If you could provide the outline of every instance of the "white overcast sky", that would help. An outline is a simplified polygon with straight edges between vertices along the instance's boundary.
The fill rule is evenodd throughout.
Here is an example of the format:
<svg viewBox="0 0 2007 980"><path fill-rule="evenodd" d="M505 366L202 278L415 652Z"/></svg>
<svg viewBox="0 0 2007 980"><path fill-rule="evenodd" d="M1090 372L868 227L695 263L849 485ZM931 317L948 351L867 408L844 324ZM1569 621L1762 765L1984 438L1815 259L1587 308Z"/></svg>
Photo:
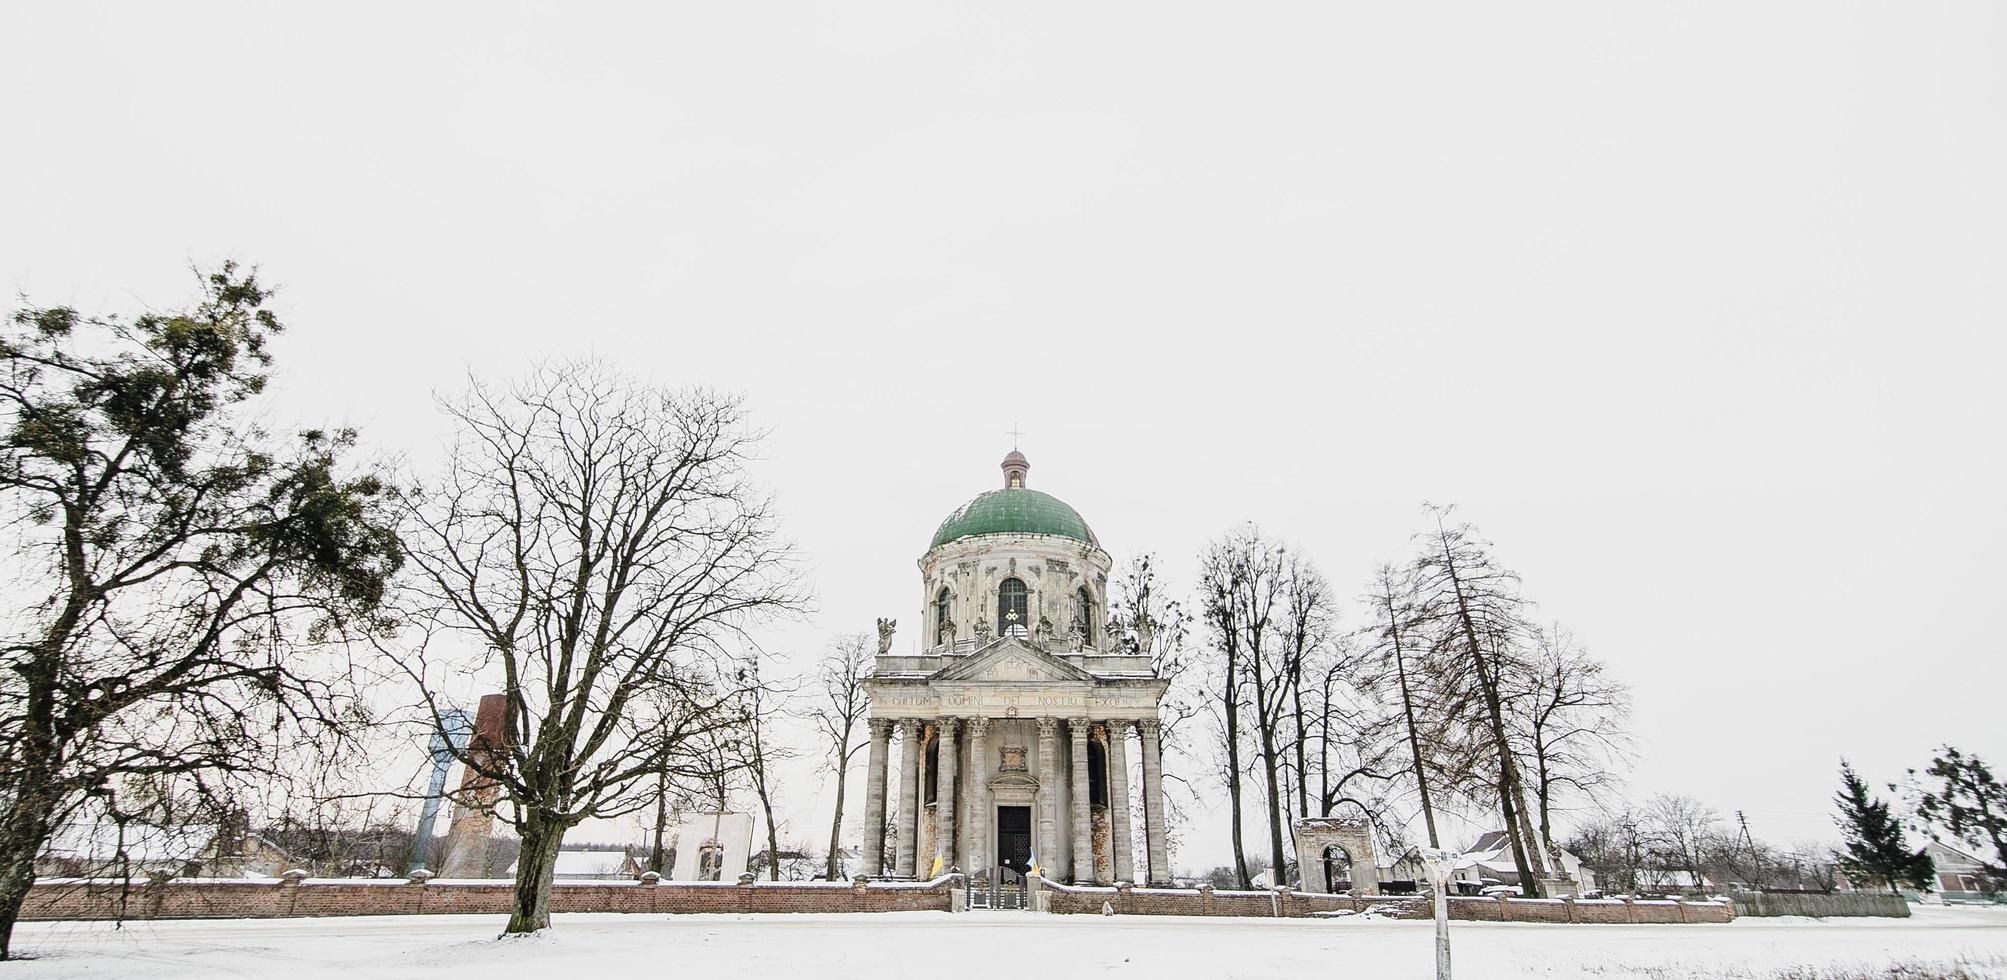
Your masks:
<svg viewBox="0 0 2007 980"><path fill-rule="evenodd" d="M1423 500L1459 503L1541 602L1637 688L1635 793L1677 790L1747 814L1760 837L1824 838L1839 757L1884 782L1947 740L2007 764L2003 357L2007 355L2007 5L1820 3L1265 4L8 4L0 16L0 288L98 313L176 304L191 295L187 264L243 258L284 286L279 395L289 414L358 424L374 444L424 465L440 444L432 393L548 355L598 353L657 379L740 389L774 430L766 472L816 577L818 614L774 641L801 651L883 614L918 623L917 558L942 515L996 481L1009 427L1022 424L1033 484L1078 506L1116 558L1154 549L1181 586L1204 540L1245 519L1306 548L1350 595L1380 560L1405 555ZM1208 817L1181 857L1193 867L1224 856L1225 833ZM800 835L818 834L818 785L791 789Z"/></svg>

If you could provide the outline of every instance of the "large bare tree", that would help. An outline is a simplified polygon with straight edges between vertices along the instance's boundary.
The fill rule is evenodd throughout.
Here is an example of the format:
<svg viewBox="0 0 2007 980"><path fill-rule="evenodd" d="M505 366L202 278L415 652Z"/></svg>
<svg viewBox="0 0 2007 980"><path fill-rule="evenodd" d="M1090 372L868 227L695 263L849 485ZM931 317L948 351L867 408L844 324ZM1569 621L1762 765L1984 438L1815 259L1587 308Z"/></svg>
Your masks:
<svg viewBox="0 0 2007 980"><path fill-rule="evenodd" d="M763 816L769 856L767 864L770 880L780 881L781 869L779 841L782 832L780 819L776 815L774 801L779 791L777 766L794 757L795 753L778 735L777 729L789 715L787 703L794 691L758 681L757 663L748 670L756 682L746 686L738 698L742 722L729 744L731 756L745 772Z"/></svg>
<svg viewBox="0 0 2007 980"><path fill-rule="evenodd" d="M859 738L859 728L868 715L869 697L863 682L871 675L875 661L872 640L861 632L836 637L825 652L817 672L817 700L810 707L807 714L829 746L829 766L835 778L835 806L830 830L825 877L834 882L841 874L840 838L846 799L847 777L858 751L869 743Z"/></svg>
<svg viewBox="0 0 2007 980"><path fill-rule="evenodd" d="M1251 887L1252 881L1245 852L1243 822L1242 749L1241 711L1244 705L1242 659L1245 611L1242 596L1247 591L1248 563L1242 532L1233 532L1209 544L1200 557L1198 604L1210 647L1210 675L1208 707L1219 726L1219 773L1228 794L1233 869L1239 888Z"/></svg>
<svg viewBox="0 0 2007 980"><path fill-rule="evenodd" d="M1150 658L1153 674L1167 682L1167 691L1158 706L1160 751L1192 757L1189 721L1206 711L1206 694L1201 659L1190 644L1191 615L1159 575L1155 555L1146 552L1129 557L1110 588L1109 621L1119 634L1125 650ZM1166 825L1163 832L1168 849L1175 854L1196 795L1192 782L1168 772L1163 776L1167 783L1162 800ZM1146 802L1141 793L1131 793L1131 829L1139 838L1146 833ZM1132 786L1141 784L1139 775Z"/></svg>
<svg viewBox="0 0 2007 980"><path fill-rule="evenodd" d="M1284 559L1282 608L1278 625L1282 656L1281 681L1289 719L1288 742L1293 758L1292 776L1297 816L1310 816L1308 747L1315 718L1306 716L1306 677L1315 682L1320 672L1329 677L1330 670L1319 671L1314 668L1330 659L1335 641L1336 611L1330 586L1313 561L1299 551L1290 551ZM1326 721L1332 716L1328 710L1321 714Z"/></svg>
<svg viewBox="0 0 2007 980"><path fill-rule="evenodd" d="M1376 673L1374 686L1391 691L1430 847L1442 847L1432 792L1430 757L1422 721L1430 713L1423 673L1419 664L1425 643L1418 641L1411 580L1393 566L1384 562L1376 571L1372 590L1366 598L1374 621L1368 629L1373 642L1371 649L1380 668Z"/></svg>
<svg viewBox="0 0 2007 980"><path fill-rule="evenodd" d="M503 751L460 760L497 786L522 845L509 933L547 928L554 864L566 831L584 820L619 816L650 804L669 753L719 726L719 711L665 712L650 706L655 695L672 704L690 689L733 701L757 679L745 659L754 648L748 629L803 602L786 545L778 539L769 500L746 471L758 439L738 398L703 390L670 390L632 381L599 363L545 365L508 387L478 383L446 409L460 431L443 470L425 496L413 497L409 553L428 622L440 632L400 662L424 687L435 647L459 645L477 676L499 685L507 700ZM648 730L664 724L688 726L665 736Z"/></svg>
<svg viewBox="0 0 2007 980"><path fill-rule="evenodd" d="M267 383L267 339L281 328L256 277L227 266L202 278L203 295L191 308L124 319L85 317L68 308L27 309L12 317L0 338L0 518L12 534L1 592L28 601L5 611L0 668L0 960L7 956L13 923L34 879L34 859L57 825L79 812L118 822L185 822L188 800L213 804L249 783L279 778L290 749L337 747L360 714L339 649L348 628L374 626L371 615L399 561L385 482L348 464L353 434L310 432L291 442L276 441L252 424L249 402Z"/></svg>
<svg viewBox="0 0 2007 980"><path fill-rule="evenodd" d="M1498 563L1470 525L1449 525L1447 509L1431 508L1434 527L1419 536L1420 549L1411 566L1419 617L1435 631L1437 648L1449 658L1455 673L1466 680L1474 700L1482 708L1481 719L1496 777L1493 783L1523 893L1532 898L1540 895L1538 879L1546 874L1545 854L1535 847L1525 805L1525 784L1519 768L1511 724L1512 675L1525 669L1521 653L1526 630L1518 577Z"/></svg>
<svg viewBox="0 0 2007 980"><path fill-rule="evenodd" d="M1572 800L1589 800L1615 784L1617 766L1628 745L1626 726L1630 704L1629 688L1610 676L1605 665L1590 655L1565 628L1558 626L1532 633L1533 657L1522 677L1515 680L1525 688L1516 699L1515 734L1532 769L1530 776L1540 845L1552 861L1558 852L1553 819L1555 808Z"/></svg>

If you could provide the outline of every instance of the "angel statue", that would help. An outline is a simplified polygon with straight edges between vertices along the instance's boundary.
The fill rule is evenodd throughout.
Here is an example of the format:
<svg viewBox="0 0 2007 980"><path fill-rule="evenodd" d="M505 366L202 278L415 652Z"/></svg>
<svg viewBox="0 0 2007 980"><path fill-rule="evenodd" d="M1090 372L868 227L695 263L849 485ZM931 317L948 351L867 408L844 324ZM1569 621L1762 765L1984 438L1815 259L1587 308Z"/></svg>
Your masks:
<svg viewBox="0 0 2007 980"><path fill-rule="evenodd" d="M893 636L896 628L896 620L880 618L877 621L878 647L878 655L882 657L888 655L891 648Z"/></svg>

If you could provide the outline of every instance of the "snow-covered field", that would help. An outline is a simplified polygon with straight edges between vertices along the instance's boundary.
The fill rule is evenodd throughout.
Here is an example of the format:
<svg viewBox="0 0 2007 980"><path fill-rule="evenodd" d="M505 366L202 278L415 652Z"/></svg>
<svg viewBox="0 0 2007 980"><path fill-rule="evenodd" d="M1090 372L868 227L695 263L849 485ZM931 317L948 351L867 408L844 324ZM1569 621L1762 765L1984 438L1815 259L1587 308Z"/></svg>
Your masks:
<svg viewBox="0 0 2007 980"><path fill-rule="evenodd" d="M977 912L966 914L703 916L563 915L545 936L498 942L499 919L487 915L133 923L119 930L102 923L29 923L17 929L15 949L35 958L0 965L0 980L67 977L463 978L481 980L575 977L741 977L822 980L939 976L960 979L1093 976L1149 978L1432 977L1432 929L1428 923L1357 919L1293 920L1059 916ZM1582 926L1458 923L1452 929L1458 979L1534 977L1773 977L1781 970L1966 959L1969 977L2007 977L2007 909L1923 908L1910 920L1745 919L1725 926Z"/></svg>

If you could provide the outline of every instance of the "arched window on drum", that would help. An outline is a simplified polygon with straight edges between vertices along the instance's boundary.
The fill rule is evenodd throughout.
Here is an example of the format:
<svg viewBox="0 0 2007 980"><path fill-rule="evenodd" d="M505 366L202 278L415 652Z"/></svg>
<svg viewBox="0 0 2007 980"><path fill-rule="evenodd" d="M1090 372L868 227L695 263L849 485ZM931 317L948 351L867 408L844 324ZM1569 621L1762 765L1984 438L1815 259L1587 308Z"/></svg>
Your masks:
<svg viewBox="0 0 2007 980"><path fill-rule="evenodd" d="M1095 610L1092 595L1085 587L1079 587L1074 598L1074 620L1077 625L1077 631L1088 645L1096 645L1095 618Z"/></svg>
<svg viewBox="0 0 2007 980"><path fill-rule="evenodd" d="M1030 635L1029 625L1028 590L1020 579L1013 577L1004 580L999 587L997 607L997 631L1000 636L1010 636L1025 637Z"/></svg>
<svg viewBox="0 0 2007 980"><path fill-rule="evenodd" d="M936 595L933 607L935 635L935 641L937 645L953 642L956 627L951 618L952 592L946 587L942 587Z"/></svg>

